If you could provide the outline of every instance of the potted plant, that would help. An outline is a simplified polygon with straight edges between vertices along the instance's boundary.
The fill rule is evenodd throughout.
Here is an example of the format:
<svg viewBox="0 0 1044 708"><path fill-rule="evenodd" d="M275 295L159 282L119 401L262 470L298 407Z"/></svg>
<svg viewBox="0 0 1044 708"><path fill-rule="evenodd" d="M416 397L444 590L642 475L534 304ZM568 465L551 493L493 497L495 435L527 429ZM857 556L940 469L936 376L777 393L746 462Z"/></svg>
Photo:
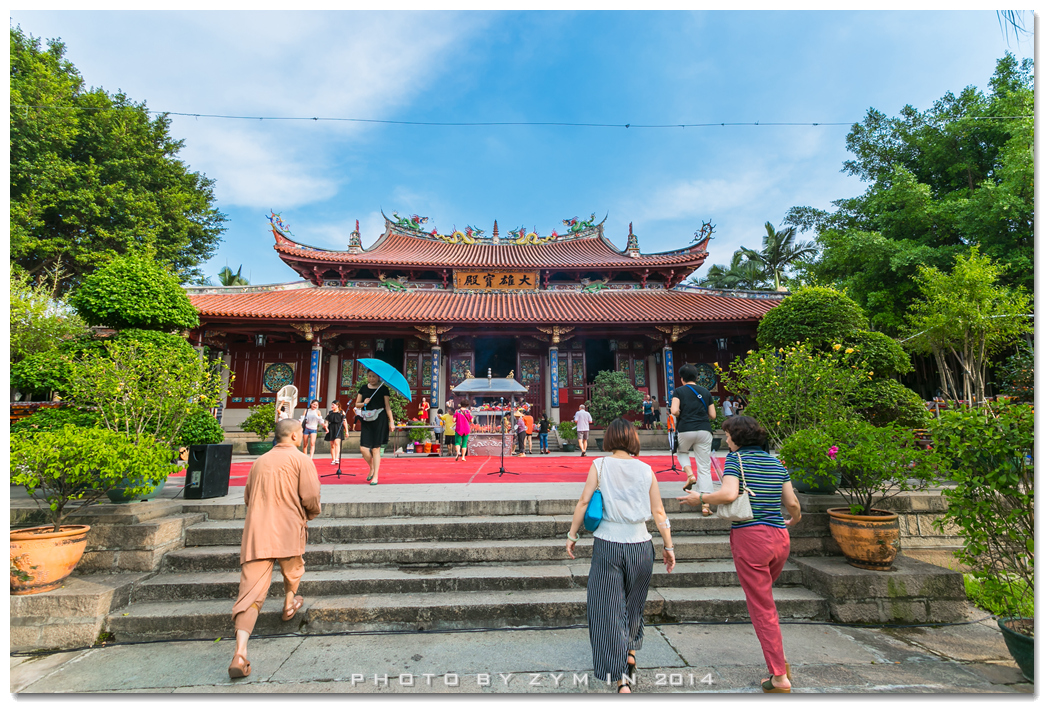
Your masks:
<svg viewBox="0 0 1044 708"><path fill-rule="evenodd" d="M11 441L12 484L22 485L49 518L49 525L11 531L11 594L34 594L55 589L72 572L86 548L88 525L68 525L66 521L98 501L112 488L127 479L137 480L142 485L132 490L139 495L175 470L171 448L146 435L136 441L126 434L99 428L83 428L70 425L56 431L42 431L31 435L14 437Z"/></svg>
<svg viewBox="0 0 1044 708"><path fill-rule="evenodd" d="M557 429L558 437L563 441L561 446L563 452L574 452L576 449L576 442L578 438L576 430L576 423L572 421L565 421L558 424Z"/></svg>
<svg viewBox="0 0 1044 708"><path fill-rule="evenodd" d="M840 421L818 428L811 428L794 433L784 443L781 456L794 476L813 484L818 477L843 483L836 489L848 506L828 509L831 534L840 547L848 563L856 567L872 570L888 570L898 552L900 534L897 514L875 507L888 499L902 492L922 490L934 477L927 451L920 448L912 431L892 426L876 427L864 421Z"/></svg>
<svg viewBox="0 0 1044 708"><path fill-rule="evenodd" d="M425 444L430 445L430 431L427 427L423 427L423 423L418 421L412 421L408 428L408 438L414 449L414 453L421 454L425 452Z"/></svg>
<svg viewBox="0 0 1044 708"><path fill-rule="evenodd" d="M1031 405L999 401L976 410L953 408L943 411L931 424L935 455L953 486L942 490L948 504L947 512L936 522L937 526L956 525L963 539L963 548L954 554L980 582L1000 614L997 620L1009 650L1028 680L1033 681L1034 634L1033 605L1034 580L1033 433L1034 416Z"/></svg>
<svg viewBox="0 0 1044 708"><path fill-rule="evenodd" d="M261 405L250 407L250 414L240 425L241 429L247 432L252 432L263 440L247 442L248 453L252 455L260 455L271 450L273 443L271 439L275 429L275 403L267 403Z"/></svg>

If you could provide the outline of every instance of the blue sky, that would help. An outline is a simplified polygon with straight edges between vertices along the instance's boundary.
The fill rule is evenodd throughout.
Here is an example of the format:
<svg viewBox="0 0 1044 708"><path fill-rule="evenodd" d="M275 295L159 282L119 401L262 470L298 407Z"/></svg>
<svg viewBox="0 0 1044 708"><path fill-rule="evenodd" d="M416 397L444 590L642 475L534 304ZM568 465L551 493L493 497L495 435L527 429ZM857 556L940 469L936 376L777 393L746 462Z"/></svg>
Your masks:
<svg viewBox="0 0 1044 708"><path fill-rule="evenodd" d="M125 93L157 110L256 116L312 116L436 122L535 121L652 124L743 122L844 122L842 126L672 128L448 127L173 118L172 133L187 142L180 157L215 180L219 208L230 217L222 246L204 269L211 276L228 263L258 284L298 279L275 255L265 215L279 211L300 241L325 248L344 248L356 218L367 246L384 230L380 211L427 215L441 233L470 224L490 231L495 218L503 231L523 225L547 235L567 217L607 216L606 235L622 248L630 221L645 253L685 247L705 219L717 226L707 265L726 262L739 246L759 247L766 219L778 226L791 205L827 207L832 200L860 194L865 185L841 173L847 129L872 107L893 115L906 103L923 110L943 94L972 84L985 89L997 59L1008 49L1019 58L1032 55L1032 40L1008 43L993 11L935 12L394 12L11 12L11 22L36 37L60 37L87 84Z"/></svg>

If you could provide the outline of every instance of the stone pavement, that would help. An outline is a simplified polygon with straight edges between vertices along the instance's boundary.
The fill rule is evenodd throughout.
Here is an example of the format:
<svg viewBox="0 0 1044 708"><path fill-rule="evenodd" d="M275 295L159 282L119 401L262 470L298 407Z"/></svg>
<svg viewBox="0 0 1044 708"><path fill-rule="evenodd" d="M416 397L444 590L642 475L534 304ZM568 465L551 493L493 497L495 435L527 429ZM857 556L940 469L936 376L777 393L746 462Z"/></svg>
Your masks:
<svg viewBox="0 0 1044 708"><path fill-rule="evenodd" d="M232 682L225 673L234 647L231 640L118 645L47 655L11 656L11 691L19 693L95 692L202 693L331 693L419 695L429 693L599 693L612 691L594 678L586 627L465 632L276 637L251 641L252 676ZM790 623L783 626L784 641L794 672L795 693L1034 693L1008 655L996 623L976 610L971 624L925 628L857 628L815 623ZM754 630L749 624L676 624L646 627L644 646L638 653L638 693L760 693L758 682L767 676Z"/></svg>

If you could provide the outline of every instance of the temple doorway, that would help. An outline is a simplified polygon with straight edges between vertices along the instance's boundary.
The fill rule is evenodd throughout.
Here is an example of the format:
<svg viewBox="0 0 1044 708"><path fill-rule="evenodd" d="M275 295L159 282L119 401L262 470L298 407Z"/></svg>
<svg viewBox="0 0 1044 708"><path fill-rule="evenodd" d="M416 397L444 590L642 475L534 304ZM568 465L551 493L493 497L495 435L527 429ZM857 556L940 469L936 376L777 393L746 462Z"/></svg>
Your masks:
<svg viewBox="0 0 1044 708"><path fill-rule="evenodd" d="M515 337L489 337L487 338L475 338L474 343L475 367L473 374L476 378L486 377L488 370L492 370L492 377L505 377L515 370L515 378L519 380L520 374L516 369L518 364L517 349L517 343Z"/></svg>
<svg viewBox="0 0 1044 708"><path fill-rule="evenodd" d="M377 349L374 354L374 358L389 364L401 373L404 373L404 339L399 338L393 339L382 339L378 338L376 341ZM380 347L383 341L383 348Z"/></svg>
<svg viewBox="0 0 1044 708"><path fill-rule="evenodd" d="M614 353L610 348L610 339L587 339L585 343L586 367L586 382L588 386L592 384L599 373L603 371L614 371L616 367Z"/></svg>

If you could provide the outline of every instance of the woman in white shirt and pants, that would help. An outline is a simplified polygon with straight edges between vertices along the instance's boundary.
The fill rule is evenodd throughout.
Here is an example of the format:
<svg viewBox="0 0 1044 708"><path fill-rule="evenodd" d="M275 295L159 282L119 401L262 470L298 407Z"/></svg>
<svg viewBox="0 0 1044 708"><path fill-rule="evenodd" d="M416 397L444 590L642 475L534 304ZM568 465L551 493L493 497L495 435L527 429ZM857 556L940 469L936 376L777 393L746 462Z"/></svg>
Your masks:
<svg viewBox="0 0 1044 708"><path fill-rule="evenodd" d="M569 557L575 559L574 550L589 502L596 489L601 489L603 500L603 519L595 531L591 565L587 586L587 612L595 675L618 683L617 692L630 692L636 680L635 652L642 647L644 624L643 614L654 562L653 542L644 522L653 517L664 544L663 559L668 573L674 569L675 559L670 530L657 483L650 466L634 458L640 453L640 442L631 422L618 418L607 427L603 443L604 450L614 453L592 464L582 495L575 509L566 547Z"/></svg>

